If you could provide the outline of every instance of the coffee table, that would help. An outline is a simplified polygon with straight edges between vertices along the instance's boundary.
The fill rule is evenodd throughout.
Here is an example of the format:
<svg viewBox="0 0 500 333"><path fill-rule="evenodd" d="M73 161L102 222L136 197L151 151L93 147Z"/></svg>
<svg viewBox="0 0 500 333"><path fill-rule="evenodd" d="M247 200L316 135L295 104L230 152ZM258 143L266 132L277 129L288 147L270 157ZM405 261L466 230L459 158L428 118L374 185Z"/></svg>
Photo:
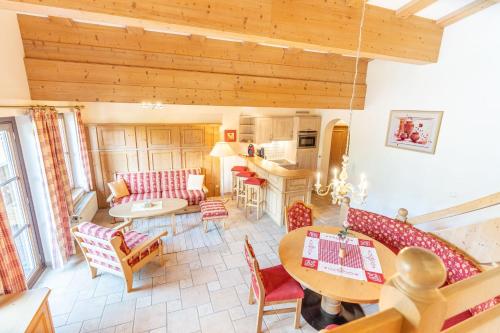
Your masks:
<svg viewBox="0 0 500 333"><path fill-rule="evenodd" d="M342 324L364 315L359 304L378 303L381 289L383 285L364 281L356 280L336 275L332 275L302 266L302 257L305 238L309 230L326 233L335 234L339 232L341 228L330 226L312 226L296 229L285 235L282 239L279 246L279 254L281 262L287 272L296 280L306 287L302 308L302 316L311 326L319 330L324 328L330 324ZM385 279L387 279L396 273L395 266L396 254L379 242L361 233L349 231L354 237L372 241L377 252Z"/></svg>
<svg viewBox="0 0 500 333"><path fill-rule="evenodd" d="M176 220L175 213L178 211L183 209L188 206L188 201L183 199L172 198L170 199L153 199L134 201L122 204L119 204L113 207L109 211L109 215L118 218L123 218L126 222L131 221L134 219L143 218L147 218L171 214L171 222L173 235L176 235ZM156 203L161 203L160 207L152 208L140 208L138 206L147 202Z"/></svg>

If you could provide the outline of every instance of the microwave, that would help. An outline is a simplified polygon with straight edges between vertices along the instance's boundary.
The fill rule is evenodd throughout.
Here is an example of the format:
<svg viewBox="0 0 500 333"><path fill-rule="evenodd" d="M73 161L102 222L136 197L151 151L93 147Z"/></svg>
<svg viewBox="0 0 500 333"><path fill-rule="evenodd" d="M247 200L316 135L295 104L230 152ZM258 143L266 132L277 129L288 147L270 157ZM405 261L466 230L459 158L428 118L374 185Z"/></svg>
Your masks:
<svg viewBox="0 0 500 333"><path fill-rule="evenodd" d="M317 139L318 135L317 131L299 131L298 135L298 139L297 148L301 149L308 148L316 148L317 144Z"/></svg>

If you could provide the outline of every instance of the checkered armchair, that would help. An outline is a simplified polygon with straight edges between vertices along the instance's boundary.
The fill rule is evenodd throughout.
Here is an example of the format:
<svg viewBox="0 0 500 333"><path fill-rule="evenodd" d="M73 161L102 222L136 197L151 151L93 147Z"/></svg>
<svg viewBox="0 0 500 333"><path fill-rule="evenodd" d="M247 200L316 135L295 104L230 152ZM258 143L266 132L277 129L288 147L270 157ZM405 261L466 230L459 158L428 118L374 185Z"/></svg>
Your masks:
<svg viewBox="0 0 500 333"><path fill-rule="evenodd" d="M167 230L153 237L131 230L125 231L130 227L131 222L124 223L114 228L107 228L88 222L84 222L71 229L72 233L80 247L88 265L92 278L96 277L98 269L125 278L128 293L132 290L133 278L133 273L139 270L156 257L160 258L158 263L162 264L161 258L163 245L161 238L167 235Z"/></svg>
<svg viewBox="0 0 500 333"><path fill-rule="evenodd" d="M287 232L293 231L295 229L313 225L313 213L312 208L301 201L297 201L287 208L286 213L286 222Z"/></svg>

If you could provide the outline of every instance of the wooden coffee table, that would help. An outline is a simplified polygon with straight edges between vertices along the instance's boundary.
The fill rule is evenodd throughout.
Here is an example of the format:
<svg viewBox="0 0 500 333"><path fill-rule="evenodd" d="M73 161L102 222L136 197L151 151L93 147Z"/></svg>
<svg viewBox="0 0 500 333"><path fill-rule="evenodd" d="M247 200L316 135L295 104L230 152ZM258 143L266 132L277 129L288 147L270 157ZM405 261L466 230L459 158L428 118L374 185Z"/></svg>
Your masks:
<svg viewBox="0 0 500 333"><path fill-rule="evenodd" d="M155 217L156 216L171 215L172 232L174 236L176 232L176 220L175 213L180 210L185 209L188 205L188 200L173 198L171 199L156 199L135 201L116 205L109 210L109 215L118 218L122 218L126 221L131 221L134 219ZM147 202L157 203L161 202L161 206L154 209L132 209L138 205L143 204Z"/></svg>
<svg viewBox="0 0 500 333"><path fill-rule="evenodd" d="M309 230L318 232L334 234L338 233L341 229L337 227L327 226L313 226L296 229L284 236L279 245L279 254L282 265L292 277L306 287L302 308L302 316L310 325L319 330L330 324L343 324L364 314L359 304L370 303L378 303L381 289L383 285L375 283L357 280L322 272L302 266L302 254L306 235ZM353 237L372 241L377 252L385 279L389 278L396 272L395 265L396 254L379 242L361 233L350 231Z"/></svg>

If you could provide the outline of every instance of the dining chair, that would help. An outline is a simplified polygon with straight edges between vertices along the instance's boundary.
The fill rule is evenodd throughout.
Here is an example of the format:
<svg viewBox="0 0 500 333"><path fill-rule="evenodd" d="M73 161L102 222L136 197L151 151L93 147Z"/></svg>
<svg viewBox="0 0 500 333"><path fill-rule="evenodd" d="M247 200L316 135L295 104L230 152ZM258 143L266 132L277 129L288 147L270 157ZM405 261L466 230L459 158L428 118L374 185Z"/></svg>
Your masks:
<svg viewBox="0 0 500 333"><path fill-rule="evenodd" d="M286 225L287 233L296 229L304 227L313 225L313 214L312 207L307 205L301 201L295 201L291 206L287 207L286 212Z"/></svg>
<svg viewBox="0 0 500 333"><path fill-rule="evenodd" d="M132 291L133 277L133 273L141 269L149 262L157 257L159 258L159 265L163 264L161 260L163 244L161 238L167 235L167 231L164 231L153 237L131 230L125 231L133 223L129 221L112 228L103 227L90 222L84 222L77 225L71 229L72 233L80 247L85 258L92 278L96 277L98 269L124 278L126 282L127 292Z"/></svg>
<svg viewBox="0 0 500 333"><path fill-rule="evenodd" d="M300 328L300 324L302 301L304 297L304 292L300 284L289 275L282 265L278 265L260 270L253 248L248 240L248 236L245 236L244 250L246 259L251 275L251 280L249 294L249 304L254 304L257 298L258 304L258 310L256 332L260 333L262 324L263 316L270 314L277 314L295 312L294 328ZM264 307L283 303L295 303L294 307L264 310Z"/></svg>

